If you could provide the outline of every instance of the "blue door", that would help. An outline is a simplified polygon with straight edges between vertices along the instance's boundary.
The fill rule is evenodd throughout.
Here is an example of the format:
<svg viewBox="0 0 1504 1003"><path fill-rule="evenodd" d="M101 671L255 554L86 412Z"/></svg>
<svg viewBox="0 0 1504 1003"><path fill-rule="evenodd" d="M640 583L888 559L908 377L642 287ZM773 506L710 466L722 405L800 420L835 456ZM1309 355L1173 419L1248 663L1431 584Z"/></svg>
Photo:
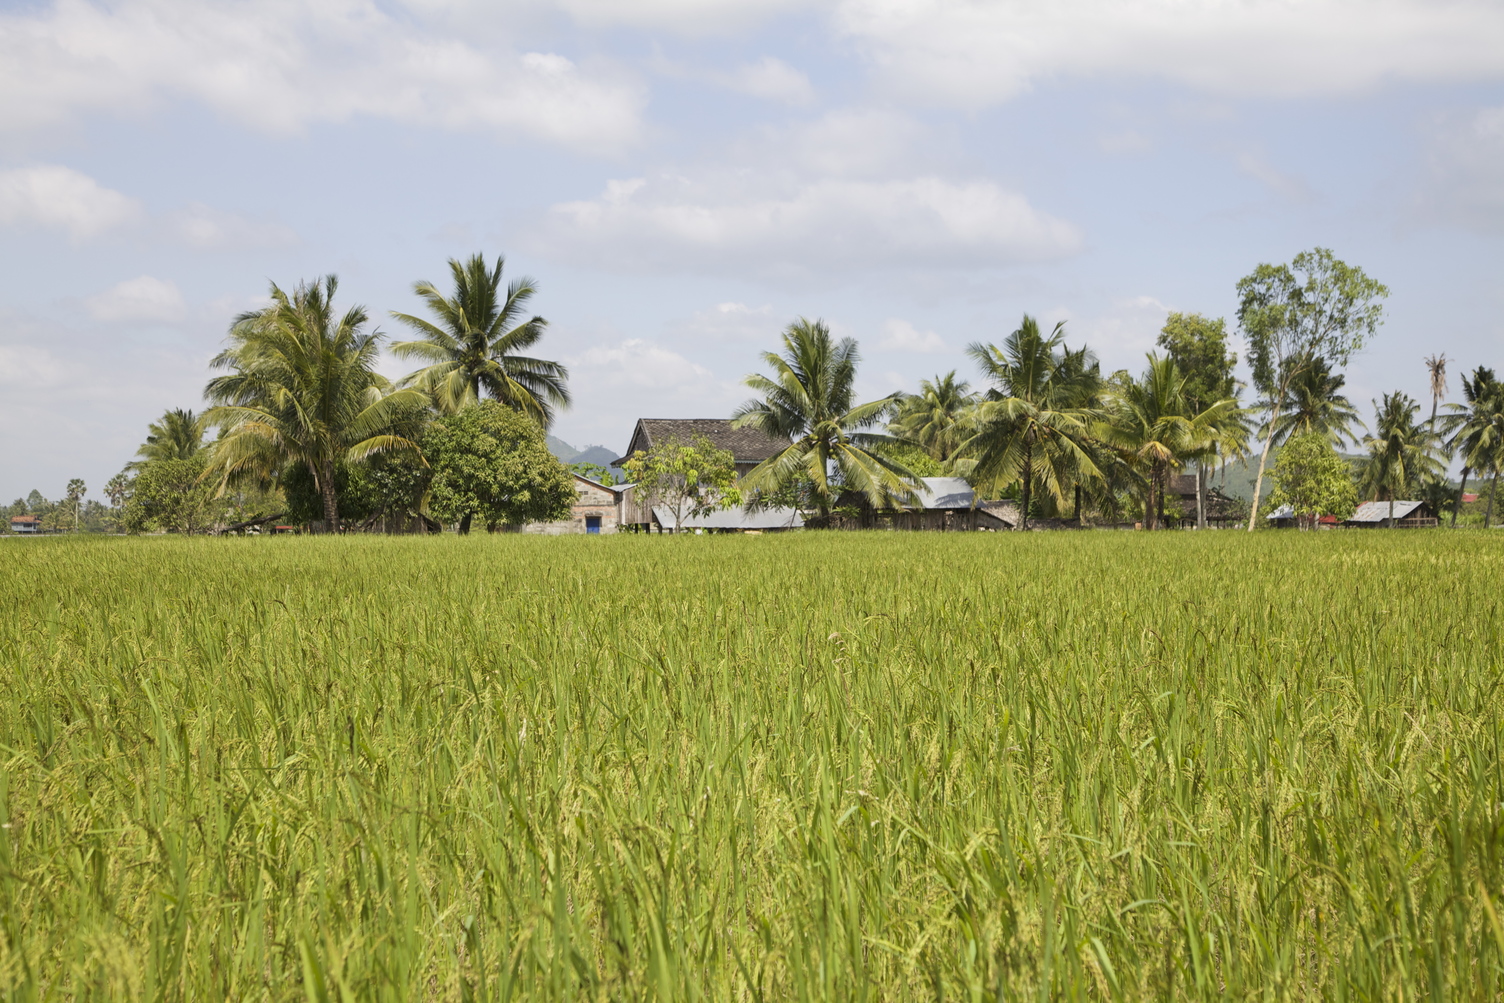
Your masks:
<svg viewBox="0 0 1504 1003"><path fill-rule="evenodd" d="M601 516L586 516L586 534L598 535L601 531Z"/></svg>

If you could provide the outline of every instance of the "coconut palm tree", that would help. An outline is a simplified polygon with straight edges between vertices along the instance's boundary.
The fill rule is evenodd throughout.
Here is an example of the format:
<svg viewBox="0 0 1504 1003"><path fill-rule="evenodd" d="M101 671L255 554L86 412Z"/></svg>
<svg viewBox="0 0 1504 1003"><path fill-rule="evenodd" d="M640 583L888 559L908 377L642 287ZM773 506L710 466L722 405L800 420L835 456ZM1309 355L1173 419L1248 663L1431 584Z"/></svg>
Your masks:
<svg viewBox="0 0 1504 1003"><path fill-rule="evenodd" d="M518 355L537 344L547 329L547 321L538 315L525 318L525 307L537 290L535 281L525 276L512 281L502 294L503 257L498 256L493 267L488 267L483 254L475 254L466 261L448 260L455 288L452 296L444 296L432 282L419 281L413 290L426 303L434 321L395 311L391 316L417 332L422 339L394 343L391 350L400 357L423 360L429 364L404 378L402 385L413 385L429 394L442 412L451 413L480 399L483 393L533 418L546 431L558 409L569 406L568 371L561 363Z"/></svg>
<svg viewBox="0 0 1504 1003"><path fill-rule="evenodd" d="M1448 450L1461 456L1463 462L1461 483L1451 521L1454 528L1470 472L1493 473L1493 482L1485 515L1485 527L1490 523L1499 470L1504 464L1504 384L1497 379L1492 369L1479 366L1470 377L1464 375L1462 379L1464 403L1447 405L1451 413L1441 419L1443 434L1451 435L1445 444Z"/></svg>
<svg viewBox="0 0 1504 1003"><path fill-rule="evenodd" d="M148 434L145 442L137 451L138 460L127 465L127 469L138 469L148 462L156 460L182 460L193 459L203 446L205 422L202 416L196 416L192 410L172 409L164 413L161 419L148 425Z"/></svg>
<svg viewBox="0 0 1504 1003"><path fill-rule="evenodd" d="M1290 379L1284 402L1275 421L1274 442L1279 445L1296 435L1317 432L1327 435L1335 445L1339 447L1349 440L1358 441L1351 431L1354 424L1362 426L1357 410L1340 391L1346 379L1341 373L1333 373L1327 360L1317 355L1299 365L1298 370Z"/></svg>
<svg viewBox="0 0 1504 1003"><path fill-rule="evenodd" d="M977 401L966 380L957 380L954 370L942 376L937 375L934 380L920 380L920 394L904 397L899 405L897 417L890 423L889 429L898 439L917 446L948 469L966 435L965 422L970 411Z"/></svg>
<svg viewBox="0 0 1504 1003"><path fill-rule="evenodd" d="M744 383L762 396L740 406L733 415L734 426L752 428L790 444L743 476L742 486L751 492L771 494L804 479L821 523L826 525L841 489L859 493L876 509L912 501L919 481L904 465L865 447L897 441L890 436L863 431L877 425L895 409L902 395L894 394L865 404L854 404L854 380L859 354L854 339L833 340L824 321L801 318L784 330L782 356L768 351L761 356L773 375L751 374ZM829 477L833 466L839 480Z"/></svg>
<svg viewBox="0 0 1504 1003"><path fill-rule="evenodd" d="M1429 378L1429 387L1433 400L1433 406L1431 414L1430 423L1434 426L1436 422L1439 400L1447 391L1446 368L1447 360L1445 354L1437 355L1432 354L1425 359Z"/></svg>
<svg viewBox="0 0 1504 1003"><path fill-rule="evenodd" d="M1404 393L1398 391L1385 395L1376 403L1376 433L1365 441L1369 454L1363 470L1361 484L1363 490L1389 500L1388 527L1394 525L1394 504L1397 494L1419 487L1427 477L1439 476L1444 466L1436 455L1438 440L1428 424L1418 424L1415 420L1420 406Z"/></svg>
<svg viewBox="0 0 1504 1003"><path fill-rule="evenodd" d="M1063 505L1067 488L1102 475L1093 455L1092 424L1099 416L1098 393L1102 384L1096 359L1084 348L1073 352L1064 347L1063 322L1056 325L1049 336L1043 335L1036 320L1025 314L1020 326L1006 338L1002 347L974 342L966 351L992 385L974 411L974 431L957 454L973 459L972 482L1002 488L1017 482L1021 488L1019 530L1027 529L1028 510L1037 485Z"/></svg>
<svg viewBox="0 0 1504 1003"><path fill-rule="evenodd" d="M298 463L306 466L322 498L326 527L337 532L339 517L335 480L337 466L381 452L418 449L411 438L391 433L392 420L428 400L420 389L395 390L375 369L381 334L365 330L369 316L357 305L338 317L332 307L338 281L332 274L320 282L299 285L290 295L272 283L272 306L240 315L230 328L230 345L213 360L213 367L230 371L207 384L205 395L214 405L203 418L227 430L212 446L208 473L219 476L222 485L240 473L265 471L272 464Z"/></svg>
<svg viewBox="0 0 1504 1003"><path fill-rule="evenodd" d="M1149 366L1138 381L1128 377L1109 384L1106 420L1098 424L1098 436L1141 472L1146 489L1144 506L1146 527L1156 529L1162 518L1164 492L1169 474L1189 460L1206 457L1235 430L1241 438L1240 412L1233 399L1217 401L1197 412L1186 394L1186 380L1172 358L1148 355Z"/></svg>

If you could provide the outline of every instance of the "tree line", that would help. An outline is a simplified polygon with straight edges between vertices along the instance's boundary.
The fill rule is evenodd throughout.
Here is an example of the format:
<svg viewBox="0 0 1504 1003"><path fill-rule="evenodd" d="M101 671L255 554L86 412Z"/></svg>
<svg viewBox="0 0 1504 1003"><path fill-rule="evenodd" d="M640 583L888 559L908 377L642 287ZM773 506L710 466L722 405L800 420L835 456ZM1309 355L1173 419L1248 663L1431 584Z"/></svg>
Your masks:
<svg viewBox="0 0 1504 1003"><path fill-rule="evenodd" d="M1068 345L1063 322L1047 331L1028 314L1000 344L974 342L966 351L983 378L977 389L951 372L920 381L919 389L858 403L854 392L860 352L854 339L834 339L823 321L800 318L782 332L782 351L762 354L767 371L746 377L754 397L735 411L733 421L789 444L738 481L729 455L706 443L674 443L627 465L650 493L672 498L676 518L732 504L798 507L812 526L833 525L862 508L879 512L914 503L924 476L961 476L984 498L1015 499L1021 529L1040 518L1089 522L1135 519L1151 530L1192 516L1179 511L1169 478L1188 469L1196 478L1194 524L1206 526L1209 480L1231 462L1258 463L1246 527L1257 527L1264 477L1274 480L1271 505L1290 505L1301 525L1350 514L1358 499L1419 498L1456 522L1469 477L1489 478L1488 525L1504 453L1504 385L1484 366L1462 378L1463 401L1444 405L1447 359L1430 357L1431 415L1400 390L1380 396L1370 431L1346 396L1341 368L1378 332L1388 288L1319 247L1280 265L1262 264L1238 283L1237 328L1246 346L1251 387L1239 382L1226 319L1172 312L1140 373L1105 373L1089 347ZM81 528L86 516L130 533L158 529L189 533L286 521L337 531L350 525L505 529L566 516L577 494L567 468L550 454L543 437L558 410L571 404L565 365L531 356L548 323L526 309L538 286L526 276L505 284L503 258L450 260L452 292L424 280L413 287L428 315L391 314L416 337L389 345L393 354L422 364L399 381L376 372L382 338L364 307L336 310L334 276L286 290L272 284L270 306L237 316L205 390L206 411L171 410L151 425L136 458L105 488L111 507L82 503L84 484L71 481L66 503L19 498L9 514L46 509L53 528ZM1453 456L1462 462L1462 482L1454 489L1445 474Z"/></svg>

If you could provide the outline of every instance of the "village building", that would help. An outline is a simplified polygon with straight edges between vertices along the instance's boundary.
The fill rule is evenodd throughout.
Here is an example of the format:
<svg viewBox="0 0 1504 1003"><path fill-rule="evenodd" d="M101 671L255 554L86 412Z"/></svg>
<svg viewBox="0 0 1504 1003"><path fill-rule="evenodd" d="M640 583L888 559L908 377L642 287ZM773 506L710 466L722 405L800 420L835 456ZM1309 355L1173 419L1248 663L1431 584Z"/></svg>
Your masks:
<svg viewBox="0 0 1504 1003"><path fill-rule="evenodd" d="M887 522L893 529L947 531L1006 530L1015 528L1018 521L1016 504L1011 502L977 502L975 491L964 479L957 477L929 477L920 479L922 487L916 493L916 503L891 514L874 513L877 519Z"/></svg>
<svg viewBox="0 0 1504 1003"><path fill-rule="evenodd" d="M1398 528L1432 528L1439 525L1438 517L1426 502L1413 500L1395 500L1392 504L1393 527ZM1344 522L1345 526L1360 528L1373 528L1387 525L1391 515L1391 503L1387 501L1371 501L1360 504L1354 514Z"/></svg>
<svg viewBox="0 0 1504 1003"><path fill-rule="evenodd" d="M606 485L577 474L573 474L579 499L574 503L570 516L562 520L526 524L520 532L537 535L561 535L580 534L591 535L614 533L623 525L624 509L632 497L632 485Z"/></svg>
<svg viewBox="0 0 1504 1003"><path fill-rule="evenodd" d="M1390 501L1369 501L1359 505L1351 517L1339 523L1335 516L1322 515L1317 523L1320 528L1333 528L1339 525L1351 528L1377 528L1385 526L1390 516ZM1439 525L1439 520L1433 510L1424 501L1406 500L1395 500L1393 504L1394 528L1432 528ZM1268 514L1266 518L1272 526L1279 528L1295 527L1298 523L1291 505L1283 505Z"/></svg>
<svg viewBox="0 0 1504 1003"><path fill-rule="evenodd" d="M41 532L41 518L35 515L18 515L10 518L10 532L20 534L34 534Z"/></svg>
<svg viewBox="0 0 1504 1003"><path fill-rule="evenodd" d="M1238 524L1246 520L1246 504L1205 483L1202 498L1207 525L1217 527L1224 527ZM1184 525L1197 525L1197 475L1193 473L1171 474L1166 485L1166 497L1176 499L1182 511L1180 522Z"/></svg>
<svg viewBox="0 0 1504 1003"><path fill-rule="evenodd" d="M718 449L731 452L738 477L744 476L762 462L788 447L789 443L766 435L755 429L734 427L730 419L644 419L637 422L625 453L611 465L619 467L636 452L650 452L655 446L673 443L690 445L699 437L705 438Z"/></svg>

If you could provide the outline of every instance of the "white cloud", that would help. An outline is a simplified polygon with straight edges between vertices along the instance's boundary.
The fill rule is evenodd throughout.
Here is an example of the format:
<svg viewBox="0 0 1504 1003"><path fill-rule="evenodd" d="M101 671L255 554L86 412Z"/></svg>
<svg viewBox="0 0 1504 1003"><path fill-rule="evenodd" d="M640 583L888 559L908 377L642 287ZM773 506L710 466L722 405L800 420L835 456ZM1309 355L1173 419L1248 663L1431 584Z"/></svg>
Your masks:
<svg viewBox="0 0 1504 1003"><path fill-rule="evenodd" d="M802 276L868 267L907 266L995 266L1057 258L1073 253L1082 245L1075 226L1036 210L1024 197L985 180L955 182L932 176L890 181L861 181L832 178L782 184L723 173L701 183L673 174L610 182L600 198L554 205L542 241L556 253L609 267L678 267L690 270L749 269L762 275Z"/></svg>
<svg viewBox="0 0 1504 1003"><path fill-rule="evenodd" d="M1447 223L1486 234L1504 234L1504 107L1481 109L1465 117L1446 118L1438 122L1428 144L1429 175L1419 200L1417 215L1429 221Z"/></svg>
<svg viewBox="0 0 1504 1003"><path fill-rule="evenodd" d="M1296 202L1310 201L1315 196L1309 185L1300 177L1283 172L1268 162L1262 155L1249 151L1244 151L1237 154L1236 161L1239 168L1243 173L1259 181L1286 199Z"/></svg>
<svg viewBox="0 0 1504 1003"><path fill-rule="evenodd" d="M144 275L118 283L108 290L87 299L85 304L91 316L97 320L109 322L172 322L182 318L186 309L182 294L173 282Z"/></svg>
<svg viewBox="0 0 1504 1003"><path fill-rule="evenodd" d="M570 360L572 374L596 390L607 389L615 390L630 389L655 391L694 390L714 384L715 379L710 370L677 353L642 339L627 339L618 344L593 346Z"/></svg>
<svg viewBox="0 0 1504 1003"><path fill-rule="evenodd" d="M1504 76L1504 6L1491 0L1023 0L844 0L834 18L838 30L864 47L888 90L974 107L1009 98L1055 76L1132 76L1165 79L1211 91L1280 96L1340 93L1369 88L1391 79L1432 82L1491 80Z"/></svg>
<svg viewBox="0 0 1504 1003"><path fill-rule="evenodd" d="M829 5L828 0L693 0L559 0L557 4L583 26L596 27L619 25L664 29L686 34L719 33L739 31L788 11L819 9Z"/></svg>
<svg viewBox="0 0 1504 1003"><path fill-rule="evenodd" d="M256 220L195 202L182 209L168 213L164 220L167 232L176 240L190 247L204 249L277 247L294 246L300 241L297 233L287 225L265 220Z"/></svg>
<svg viewBox="0 0 1504 1003"><path fill-rule="evenodd" d="M807 75L775 57L766 56L757 62L742 65L729 73L717 75L716 79L730 89L756 97L796 105L807 105L815 99L815 92Z"/></svg>
<svg viewBox="0 0 1504 1003"><path fill-rule="evenodd" d="M1150 294L1117 298L1102 312L1078 317L1063 308L1045 312L1040 318L1042 326L1053 326L1057 321L1066 320L1065 341L1073 348L1085 343L1100 357L1104 373L1126 368L1136 376L1145 366L1145 353L1155 350L1155 342L1172 308Z"/></svg>
<svg viewBox="0 0 1504 1003"><path fill-rule="evenodd" d="M107 5L81 0L59 0L49 7L0 17L0 132L49 127L89 113L138 111L185 96L235 120L272 133L299 132L314 124L367 116L448 128L518 132L586 150L614 150L636 137L643 100L639 86L607 69L587 71L555 52L519 52L501 39L429 30L420 16L393 17L374 0L250 0L232 5L179 0L125 0Z"/></svg>
<svg viewBox="0 0 1504 1003"><path fill-rule="evenodd" d="M60 360L45 348L34 345L0 345L0 385L17 390L34 391L55 386L63 383L66 370Z"/></svg>
<svg viewBox="0 0 1504 1003"><path fill-rule="evenodd" d="M119 192L103 187L87 175L63 166L45 165L0 172L0 225L36 225L66 230L75 240L91 238L111 229L138 221L145 215L139 202Z"/></svg>
<svg viewBox="0 0 1504 1003"><path fill-rule="evenodd" d="M934 331L919 332L910 321L894 318L887 321L884 325L884 337L878 347L882 350L929 354L934 354L946 351L947 347L941 337Z"/></svg>
<svg viewBox="0 0 1504 1003"><path fill-rule="evenodd" d="M771 305L752 307L744 303L732 301L720 303L707 310L697 311L686 321L673 327L672 332L679 340L698 342L737 343L772 343L782 325L774 317Z"/></svg>

